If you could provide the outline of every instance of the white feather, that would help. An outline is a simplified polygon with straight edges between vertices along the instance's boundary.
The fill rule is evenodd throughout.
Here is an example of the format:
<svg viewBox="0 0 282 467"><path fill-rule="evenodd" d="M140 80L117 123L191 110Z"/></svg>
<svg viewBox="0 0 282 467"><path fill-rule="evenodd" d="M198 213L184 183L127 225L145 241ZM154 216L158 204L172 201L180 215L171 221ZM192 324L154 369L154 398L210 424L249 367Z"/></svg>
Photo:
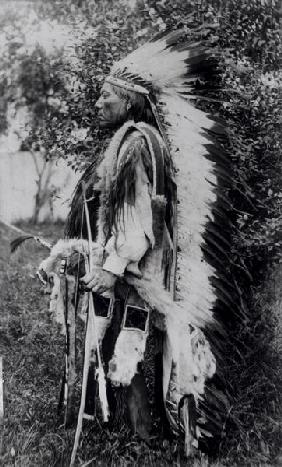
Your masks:
<svg viewBox="0 0 282 467"><path fill-rule="evenodd" d="M216 201L216 196L210 183L216 184L216 177L213 173L214 164L205 157L206 150L204 144L210 142L203 135L203 129L211 128L212 123L203 112L194 108L191 104L178 96L162 95L162 101L167 110L165 120L167 124L167 133L172 149L173 160L176 171L176 180L178 192L178 245L180 249L177 262L178 267L177 282L179 291L179 299L185 303L188 308L193 310L192 314L200 313L205 315L209 313L211 318L212 311L216 298L212 287L209 278L215 275L215 269L205 261L201 247L202 239L208 214L212 218L210 205Z"/></svg>
<svg viewBox="0 0 282 467"><path fill-rule="evenodd" d="M126 70L130 70L131 73L141 77L147 81L152 83L153 87L164 90L167 87L176 87L183 83L183 78L187 70L187 66L184 61L188 56L187 50L181 51L172 51L168 49L166 40L159 40L159 41L147 43L117 63L112 67L111 74L116 75Z"/></svg>

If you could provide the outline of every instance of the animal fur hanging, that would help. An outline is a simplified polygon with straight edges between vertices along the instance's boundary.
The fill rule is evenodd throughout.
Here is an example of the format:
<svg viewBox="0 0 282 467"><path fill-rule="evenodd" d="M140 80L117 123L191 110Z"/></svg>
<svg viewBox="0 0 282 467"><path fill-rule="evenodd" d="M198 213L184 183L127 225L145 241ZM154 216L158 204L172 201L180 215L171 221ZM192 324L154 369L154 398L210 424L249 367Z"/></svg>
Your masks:
<svg viewBox="0 0 282 467"><path fill-rule="evenodd" d="M109 363L109 370L107 375L114 386L129 386L134 376L137 372L137 367L139 362L143 361L145 350L147 335L148 334L138 330L129 329L131 330L121 329L115 347L114 354Z"/></svg>

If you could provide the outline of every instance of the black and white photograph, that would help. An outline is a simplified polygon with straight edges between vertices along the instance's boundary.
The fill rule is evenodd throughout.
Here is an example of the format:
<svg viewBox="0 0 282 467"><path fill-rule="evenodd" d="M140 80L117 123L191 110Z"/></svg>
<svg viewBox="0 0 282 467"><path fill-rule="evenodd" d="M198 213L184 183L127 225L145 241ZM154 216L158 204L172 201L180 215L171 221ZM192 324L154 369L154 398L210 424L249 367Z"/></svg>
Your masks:
<svg viewBox="0 0 282 467"><path fill-rule="evenodd" d="M0 0L0 465L4 467L271 467L282 466L282 171L281 104L282 78L280 65L282 8L279 0Z"/></svg>

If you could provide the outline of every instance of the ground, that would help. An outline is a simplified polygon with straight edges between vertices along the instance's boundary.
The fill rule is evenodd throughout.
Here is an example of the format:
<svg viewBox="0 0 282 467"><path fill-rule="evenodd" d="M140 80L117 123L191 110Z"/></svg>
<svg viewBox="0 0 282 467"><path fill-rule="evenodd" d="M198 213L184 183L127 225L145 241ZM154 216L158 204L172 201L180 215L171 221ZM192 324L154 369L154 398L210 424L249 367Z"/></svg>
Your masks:
<svg viewBox="0 0 282 467"><path fill-rule="evenodd" d="M60 330L48 312L48 295L44 294L40 284L36 277L36 270L41 260L48 255L48 250L30 240L11 257L9 251L9 242L20 234L0 223L0 296L1 310L0 333L0 354L3 358L4 370L4 428L0 434L0 465L28 467L53 466L69 466L70 455L74 439L74 427L66 431L57 416L57 409L63 366L64 337L60 334ZM101 426L87 423L84 429L75 465L110 466L177 466L181 465L198 466L233 466L238 464L234 460L234 446L232 455L224 455L215 463L209 463L206 457L197 457L192 460L184 460L179 446L175 441L170 443L157 437L150 447L130 434L129 429L125 426L117 432L104 431ZM57 240L62 234L62 225L45 225L33 226L21 223L21 228L50 240ZM237 465L250 466L266 466L274 465L267 462L268 453L264 458L252 451L246 461ZM239 441L236 450L240 449Z"/></svg>

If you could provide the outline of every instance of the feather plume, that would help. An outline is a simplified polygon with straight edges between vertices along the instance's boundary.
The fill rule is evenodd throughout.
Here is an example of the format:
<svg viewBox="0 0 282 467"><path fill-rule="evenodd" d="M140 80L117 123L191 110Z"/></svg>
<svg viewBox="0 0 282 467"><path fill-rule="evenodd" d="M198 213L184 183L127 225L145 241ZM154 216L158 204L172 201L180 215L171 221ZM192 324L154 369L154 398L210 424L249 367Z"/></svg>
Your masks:
<svg viewBox="0 0 282 467"><path fill-rule="evenodd" d="M37 242L41 245L49 249L50 251L51 247L51 244L44 240L39 237L30 235L24 235L22 236L17 238L11 241L10 245L11 251L11 253L14 253L25 241L30 240L34 240Z"/></svg>

